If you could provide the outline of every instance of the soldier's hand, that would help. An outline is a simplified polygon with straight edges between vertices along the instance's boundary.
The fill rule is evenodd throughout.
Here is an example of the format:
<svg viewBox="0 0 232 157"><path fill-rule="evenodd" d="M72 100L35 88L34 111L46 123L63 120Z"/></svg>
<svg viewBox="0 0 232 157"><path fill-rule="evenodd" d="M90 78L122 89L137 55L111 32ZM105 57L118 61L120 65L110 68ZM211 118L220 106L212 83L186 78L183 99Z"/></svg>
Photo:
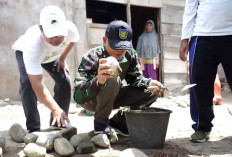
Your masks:
<svg viewBox="0 0 232 157"><path fill-rule="evenodd" d="M180 50L179 53L179 57L182 61L186 61L187 60L187 56L189 49L189 39L183 39L181 42Z"/></svg>
<svg viewBox="0 0 232 157"><path fill-rule="evenodd" d="M61 108L57 109L53 111L52 112L53 118L52 125L53 125L57 122L58 127L65 127L65 121L69 122L67 123L70 124L70 121L68 117L65 112L61 109L59 109Z"/></svg>
<svg viewBox="0 0 232 157"><path fill-rule="evenodd" d="M112 78L111 73L112 75L112 69L111 71L110 67L111 66L104 64L108 61L104 58L100 59L99 60L98 75L98 83L103 84L105 83L107 79Z"/></svg>
<svg viewBox="0 0 232 157"><path fill-rule="evenodd" d="M155 80L151 80L150 85L149 83L148 90L150 91L154 94L156 95L162 93L164 91L164 87L159 81Z"/></svg>

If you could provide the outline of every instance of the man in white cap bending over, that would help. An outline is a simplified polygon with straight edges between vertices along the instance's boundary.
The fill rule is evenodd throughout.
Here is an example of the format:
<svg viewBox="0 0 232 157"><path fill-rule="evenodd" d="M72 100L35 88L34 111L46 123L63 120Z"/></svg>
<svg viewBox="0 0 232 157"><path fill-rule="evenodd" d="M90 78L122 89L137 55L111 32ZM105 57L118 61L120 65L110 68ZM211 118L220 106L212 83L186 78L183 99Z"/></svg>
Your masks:
<svg viewBox="0 0 232 157"><path fill-rule="evenodd" d="M65 16L62 10L55 6L47 6L40 11L40 23L31 27L14 43L12 47L16 52L16 57L20 74L20 93L26 118L26 125L29 132L40 131L40 118L37 106L37 97L50 109L52 113L50 121L50 125L56 125L59 127L65 127L65 122L69 123L68 114L71 96L71 87L68 67L65 62L66 57L74 45L79 39L78 31L75 25L71 22L66 20ZM43 77L42 68L46 70L55 82L54 91L54 98L43 83Z"/></svg>

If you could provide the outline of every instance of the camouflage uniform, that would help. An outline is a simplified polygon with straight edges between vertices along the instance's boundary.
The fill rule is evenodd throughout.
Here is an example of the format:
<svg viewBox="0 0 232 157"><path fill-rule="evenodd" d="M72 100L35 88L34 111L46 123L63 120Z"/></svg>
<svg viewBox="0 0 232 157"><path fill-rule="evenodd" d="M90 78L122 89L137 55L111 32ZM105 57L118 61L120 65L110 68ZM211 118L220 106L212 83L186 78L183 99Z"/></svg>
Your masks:
<svg viewBox="0 0 232 157"><path fill-rule="evenodd" d="M97 77L98 68L99 64L98 61L99 59L108 57L109 55L106 51L103 45L90 50L83 58L78 69L77 77L75 78L74 99L80 105L88 110L95 112L95 119L101 122L107 123L109 114L110 114L113 108L117 108L121 106L134 106L149 105L156 100L156 96L146 90L151 80L143 77L143 76L139 70L138 65L137 53L134 49L130 50L127 50L125 55L119 62L122 69L122 72L119 77L110 79L108 79L104 85L98 84ZM127 82L127 86L122 86L121 80L125 80ZM102 107L98 108L100 103ZM104 110L108 110L105 113ZM105 92L102 91L105 90Z"/></svg>

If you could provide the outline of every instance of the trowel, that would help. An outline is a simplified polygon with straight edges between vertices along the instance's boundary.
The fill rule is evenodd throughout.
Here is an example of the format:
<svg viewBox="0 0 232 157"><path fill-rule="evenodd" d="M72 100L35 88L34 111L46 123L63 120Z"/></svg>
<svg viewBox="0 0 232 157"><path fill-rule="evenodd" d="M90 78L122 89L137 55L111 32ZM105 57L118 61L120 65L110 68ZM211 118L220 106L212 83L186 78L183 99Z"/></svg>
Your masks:
<svg viewBox="0 0 232 157"><path fill-rule="evenodd" d="M181 86L174 89L170 91L167 87L164 86L160 88L167 90L168 91L170 95L176 95L180 94L193 87L197 85L195 84L188 84L190 85ZM152 91L160 87L156 86L149 86L148 89L150 91Z"/></svg>
<svg viewBox="0 0 232 157"><path fill-rule="evenodd" d="M177 95L182 93L195 86L197 85L195 84L188 84L190 85L181 86L176 88L171 91L169 91L169 94L172 95Z"/></svg>

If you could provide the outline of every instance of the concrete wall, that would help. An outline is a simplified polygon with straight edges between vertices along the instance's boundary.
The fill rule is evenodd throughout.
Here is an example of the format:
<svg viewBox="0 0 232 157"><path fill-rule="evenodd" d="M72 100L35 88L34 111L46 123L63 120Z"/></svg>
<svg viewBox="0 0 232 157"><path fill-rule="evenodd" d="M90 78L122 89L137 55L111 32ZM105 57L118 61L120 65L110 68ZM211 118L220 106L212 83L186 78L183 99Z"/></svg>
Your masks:
<svg viewBox="0 0 232 157"><path fill-rule="evenodd" d="M81 38L80 42L78 43L69 55L67 59L68 64L70 69L72 81L75 75L77 60L81 58L82 54L86 52L88 48L86 38L82 38L86 36L86 24L85 26L86 17L85 0L48 0L44 1L36 0L1 0L0 3L0 51L1 55L0 60L0 71L1 75L0 82L0 98L20 99L18 94L19 88L19 75L16 61L15 54L11 48L11 46L15 40L27 30L31 26L39 23L39 15L40 11L44 6L49 5L56 5L60 7L65 13L67 19L73 21L77 25ZM45 73L44 79L47 87L52 91L53 87L53 82L51 78Z"/></svg>
<svg viewBox="0 0 232 157"><path fill-rule="evenodd" d="M44 6L51 5L56 5L60 7L65 13L67 19L73 21L76 25L79 31L81 39L69 55L67 60L70 70L72 81L72 83L79 63L84 53L85 53L91 48L102 43L102 38L98 36L103 36L106 25L91 24L87 18L86 20L86 9L85 0L48 0L44 1L36 0L1 0L0 3L0 52L2 57L0 57L0 72L2 77L0 79L0 98L10 98L11 100L20 99L18 91L19 91L19 74L15 57L15 54L11 48L12 45L17 38L21 35L31 26L39 23L39 15L40 11ZM152 6L156 5L160 7L161 5L161 0L152 1L148 0L131 0L132 5ZM45 71L44 76L44 82L51 92L52 92L54 84L52 80ZM127 3L127 0L103 0L105 1L121 3Z"/></svg>
<svg viewBox="0 0 232 157"><path fill-rule="evenodd" d="M90 19L86 19L86 9L85 0L48 0L44 1L36 0L0 0L0 51L1 55L0 60L0 72L2 77L0 79L0 98L19 99L18 89L19 91L19 75L14 52L11 48L11 46L18 37L25 32L27 28L39 22L39 13L42 8L47 5L57 5L64 11L67 18L75 23L79 31L81 39L69 55L67 61L70 68L71 77L73 82L77 66L79 63L83 54L85 53L91 48L102 43L102 38L106 25L102 24L92 24ZM179 51L182 21L185 0L162 0L162 5L160 1L142 0L131 0L131 4L153 6L156 4L162 6L161 13L160 29L161 33L161 42L163 53L163 81L166 86L184 84L187 82L186 63L179 60ZM53 86L53 82L46 72L44 78L46 86L52 91ZM127 0L101 0L104 1L108 1L127 4Z"/></svg>
<svg viewBox="0 0 232 157"><path fill-rule="evenodd" d="M182 19L184 8L184 0L163 0L163 6L161 10L161 39L163 54L163 78L164 84L168 87L172 88L181 84L186 84L187 82L187 67L186 63L179 60L179 50L181 37Z"/></svg>

